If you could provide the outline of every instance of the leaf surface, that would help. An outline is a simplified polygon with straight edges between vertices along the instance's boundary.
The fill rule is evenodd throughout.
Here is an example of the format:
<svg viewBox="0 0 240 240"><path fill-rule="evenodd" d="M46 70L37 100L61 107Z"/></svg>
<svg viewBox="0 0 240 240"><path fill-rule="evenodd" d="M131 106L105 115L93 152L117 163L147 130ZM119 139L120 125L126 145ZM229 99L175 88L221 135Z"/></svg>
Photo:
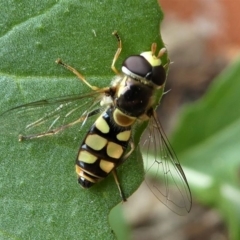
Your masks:
<svg viewBox="0 0 240 240"><path fill-rule="evenodd" d="M53 63L58 57L79 70L91 84L101 87L108 86L114 75L110 68L117 46L116 39L110 34L117 29L123 41L123 51L117 63L119 69L122 62L127 56L150 50L151 42L157 42L159 47L163 46L159 33L159 26L162 16L157 1L141 1L136 4L135 0L125 1L79 1L75 0L61 1L16 1L12 2L0 0L0 7L0 112L22 104L34 101L67 95L88 93L89 89L70 72ZM115 237L108 223L108 213L121 199L112 176L88 190L81 189L77 183L74 165L77 152L82 139L92 123L87 123L79 135L77 126L57 136L33 140L19 143L17 137L11 137L1 136L0 153L0 234L3 239L114 239ZM119 169L119 177L127 198L137 189L143 178L143 165L138 153L134 152L130 158ZM135 139L139 138L141 130L136 134ZM13 119L13 128L18 118Z"/></svg>

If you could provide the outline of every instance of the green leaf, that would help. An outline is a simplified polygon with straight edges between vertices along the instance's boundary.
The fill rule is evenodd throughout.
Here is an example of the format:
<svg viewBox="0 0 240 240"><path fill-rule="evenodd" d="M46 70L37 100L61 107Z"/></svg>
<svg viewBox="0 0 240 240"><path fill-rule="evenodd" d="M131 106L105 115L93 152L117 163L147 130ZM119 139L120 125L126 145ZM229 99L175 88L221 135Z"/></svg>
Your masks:
<svg viewBox="0 0 240 240"><path fill-rule="evenodd" d="M218 209L224 216L229 227L230 239L240 239L240 232L239 228L240 216L240 180L239 176L240 164L239 152L240 140L240 110L239 105L240 73L240 61L238 60L226 70L215 80L205 96L199 101L185 108L180 119L178 127L175 131L171 142L179 157L186 167L185 172L195 197L200 201L208 205L212 205Z"/></svg>
<svg viewBox="0 0 240 240"><path fill-rule="evenodd" d="M147 0L138 2L134 0L126 1L89 1L85 0L51 1L15 1L11 2L0 0L0 35L0 113L15 106L33 101L66 95L86 93L90 90L70 72L56 65L54 61L59 57L72 66L76 67L88 79L91 84L101 87L108 86L113 76L110 66L117 47L116 39L110 34L117 29L123 41L123 50L116 67L120 68L121 63L127 56L149 50L152 42L157 42L159 47L163 46L159 33L159 26L162 16L156 0ZM81 189L77 183L74 164L79 145L84 135L76 136L79 127L75 126L65 133L55 136L19 143L17 137L7 137L0 135L1 142L0 147L0 236L5 239L114 239L115 237L108 223L108 213L121 199L112 176L88 190ZM134 152L126 163L119 167L118 175L127 198L137 189L143 178L143 168L141 159L138 152ZM91 123L87 123L81 131L86 133ZM137 141L143 129L139 129L134 137ZM12 129L16 122L21 121L17 117L12 120Z"/></svg>

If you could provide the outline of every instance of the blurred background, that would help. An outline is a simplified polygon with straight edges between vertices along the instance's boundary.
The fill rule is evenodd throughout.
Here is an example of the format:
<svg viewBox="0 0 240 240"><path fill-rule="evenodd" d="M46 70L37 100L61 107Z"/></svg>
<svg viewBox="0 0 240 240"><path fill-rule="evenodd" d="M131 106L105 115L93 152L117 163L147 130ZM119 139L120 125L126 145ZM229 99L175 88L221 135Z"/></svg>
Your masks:
<svg viewBox="0 0 240 240"><path fill-rule="evenodd" d="M164 127L165 131L171 140L171 134L179 119L179 114L186 105L191 104L201 99L208 90L209 86L219 74L239 56L240 48L240 23L239 19L240 5L240 1L236 0L159 0L165 16L161 28L161 33L172 62L170 68L166 86L166 90L172 90L165 95L158 110L159 116ZM216 207L204 206L199 203L193 193L193 206L191 212L186 216L179 216L169 210L157 200L153 194L150 194L146 186L143 183L139 190L123 205L125 216L131 227L132 236L131 240L171 240L202 239L221 240L234 239L234 234L229 233L229 229L221 214ZM236 226L240 227L240 223L236 223Z"/></svg>

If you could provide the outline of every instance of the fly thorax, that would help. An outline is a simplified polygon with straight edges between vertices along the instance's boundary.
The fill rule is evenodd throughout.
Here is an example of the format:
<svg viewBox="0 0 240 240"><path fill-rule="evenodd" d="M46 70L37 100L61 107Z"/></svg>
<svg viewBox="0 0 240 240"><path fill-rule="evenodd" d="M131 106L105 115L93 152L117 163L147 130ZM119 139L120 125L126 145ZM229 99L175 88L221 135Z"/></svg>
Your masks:
<svg viewBox="0 0 240 240"><path fill-rule="evenodd" d="M124 113L129 116L136 117L136 118L140 116L146 112L148 105L149 107L149 102L151 101L154 89L151 86L144 84L129 77L128 77L125 82L124 87L122 84L120 88L117 95L116 106L118 108Z"/></svg>
<svg viewBox="0 0 240 240"><path fill-rule="evenodd" d="M102 107L107 106L108 106L112 104L113 102L112 96L110 96L104 95L100 103L100 106L104 106Z"/></svg>

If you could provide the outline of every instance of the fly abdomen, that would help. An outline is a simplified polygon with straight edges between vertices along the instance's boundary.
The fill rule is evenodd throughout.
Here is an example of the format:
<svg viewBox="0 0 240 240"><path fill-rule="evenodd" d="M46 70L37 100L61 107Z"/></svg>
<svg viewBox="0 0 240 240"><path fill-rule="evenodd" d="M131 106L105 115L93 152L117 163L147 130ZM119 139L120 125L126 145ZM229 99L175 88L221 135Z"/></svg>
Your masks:
<svg viewBox="0 0 240 240"><path fill-rule="evenodd" d="M78 182L85 188L91 187L93 184L106 177L113 169L117 167L122 160L128 146L129 140L131 136L131 126L122 126L117 124L115 120L114 113L117 109L110 107L102 114L98 118L93 125L90 130L87 134L81 146L77 157L76 164L76 171L78 175Z"/></svg>

